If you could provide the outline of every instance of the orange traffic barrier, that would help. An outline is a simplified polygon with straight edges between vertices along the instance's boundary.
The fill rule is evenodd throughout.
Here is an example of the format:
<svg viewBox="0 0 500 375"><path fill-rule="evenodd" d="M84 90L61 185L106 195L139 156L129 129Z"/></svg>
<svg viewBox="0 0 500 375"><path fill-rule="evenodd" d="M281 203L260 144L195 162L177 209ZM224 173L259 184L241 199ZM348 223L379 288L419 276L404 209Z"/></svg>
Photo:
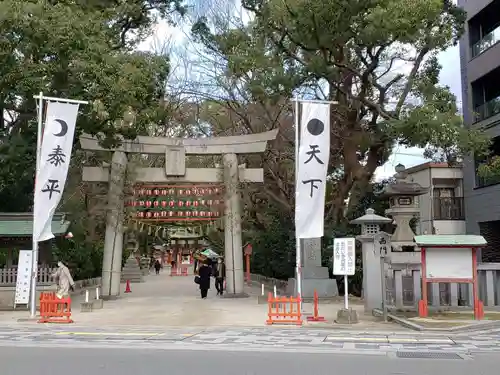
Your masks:
<svg viewBox="0 0 500 375"><path fill-rule="evenodd" d="M477 307L474 312L475 314L475 318L476 320L480 320L484 319L484 305L482 301L480 300L478 300Z"/></svg>
<svg viewBox="0 0 500 375"><path fill-rule="evenodd" d="M71 300L70 296L59 299L54 292L42 292L40 295L40 318L37 323L73 323L73 320L71 318Z"/></svg>
<svg viewBox="0 0 500 375"><path fill-rule="evenodd" d="M126 283L126 287L124 293L131 293L131 291L130 280L127 280Z"/></svg>
<svg viewBox="0 0 500 375"><path fill-rule="evenodd" d="M301 299L300 295L297 297L273 297L272 293L269 293L268 298L268 318L266 322L267 325L278 324L291 324L302 325L301 303Z"/></svg>
<svg viewBox="0 0 500 375"><path fill-rule="evenodd" d="M319 316L319 298L316 290L314 290L313 307L313 316L311 317L307 317L308 322L309 321L324 322L325 320L325 318L321 316Z"/></svg>

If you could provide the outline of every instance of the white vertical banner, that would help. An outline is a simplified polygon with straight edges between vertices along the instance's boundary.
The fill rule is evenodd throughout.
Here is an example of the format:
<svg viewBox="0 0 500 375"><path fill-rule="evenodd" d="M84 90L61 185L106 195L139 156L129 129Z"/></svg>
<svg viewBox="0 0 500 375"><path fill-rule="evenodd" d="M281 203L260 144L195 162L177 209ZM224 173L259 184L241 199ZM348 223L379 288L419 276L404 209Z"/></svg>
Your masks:
<svg viewBox="0 0 500 375"><path fill-rule="evenodd" d="M33 254L31 250L20 250L19 254L17 272L15 295L14 306L22 304L28 304L30 295L30 285L31 275L33 264Z"/></svg>
<svg viewBox="0 0 500 375"><path fill-rule="evenodd" d="M330 103L318 102L302 102L301 106L300 127L300 137L298 153L298 165L296 189L295 224L297 238L321 238L324 234L324 213L327 170L329 162L330 144Z"/></svg>
<svg viewBox="0 0 500 375"><path fill-rule="evenodd" d="M48 101L46 107L46 114L41 147L39 165L39 170L37 174L34 198L34 219L33 240L39 242L54 238L51 228L52 219L63 193L67 177L72 150L79 104L66 102Z"/></svg>

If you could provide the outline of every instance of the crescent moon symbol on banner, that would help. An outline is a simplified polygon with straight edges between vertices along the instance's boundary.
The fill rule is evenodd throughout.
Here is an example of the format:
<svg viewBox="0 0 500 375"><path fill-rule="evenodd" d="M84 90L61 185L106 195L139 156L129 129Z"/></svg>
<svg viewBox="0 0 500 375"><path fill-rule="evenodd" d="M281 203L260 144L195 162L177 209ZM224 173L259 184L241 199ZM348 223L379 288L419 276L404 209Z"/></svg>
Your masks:
<svg viewBox="0 0 500 375"><path fill-rule="evenodd" d="M60 119L55 119L54 121L58 122L60 124L61 128L60 132L58 133L54 133L53 135L57 137L63 137L67 134L68 130L68 126L66 122Z"/></svg>

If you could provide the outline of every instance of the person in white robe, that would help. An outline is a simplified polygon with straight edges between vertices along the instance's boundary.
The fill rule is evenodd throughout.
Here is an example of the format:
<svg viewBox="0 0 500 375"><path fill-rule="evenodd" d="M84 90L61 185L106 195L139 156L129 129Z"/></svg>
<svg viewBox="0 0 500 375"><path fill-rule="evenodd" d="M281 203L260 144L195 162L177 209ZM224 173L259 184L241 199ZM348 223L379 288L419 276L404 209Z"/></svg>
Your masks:
<svg viewBox="0 0 500 375"><path fill-rule="evenodd" d="M56 281L58 289L57 288L56 296L60 299L69 295L70 289L73 289L75 284L69 270L63 263L59 261L58 264L58 268L52 275Z"/></svg>

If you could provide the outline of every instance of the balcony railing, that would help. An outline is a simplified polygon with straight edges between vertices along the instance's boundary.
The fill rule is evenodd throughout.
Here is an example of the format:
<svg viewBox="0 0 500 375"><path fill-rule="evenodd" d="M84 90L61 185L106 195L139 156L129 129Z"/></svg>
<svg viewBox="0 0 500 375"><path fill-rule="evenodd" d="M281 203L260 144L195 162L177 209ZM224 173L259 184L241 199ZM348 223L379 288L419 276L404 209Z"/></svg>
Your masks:
<svg viewBox="0 0 500 375"><path fill-rule="evenodd" d="M433 220L465 220L464 203L464 197L446 198L433 198Z"/></svg>
<svg viewBox="0 0 500 375"><path fill-rule="evenodd" d="M478 122L488 118L499 113L500 113L500 96L499 96L475 108L475 122Z"/></svg>
<svg viewBox="0 0 500 375"><path fill-rule="evenodd" d="M491 32L487 34L480 40L471 46L471 52L472 58L473 58L487 50L500 41L500 27L498 27Z"/></svg>

